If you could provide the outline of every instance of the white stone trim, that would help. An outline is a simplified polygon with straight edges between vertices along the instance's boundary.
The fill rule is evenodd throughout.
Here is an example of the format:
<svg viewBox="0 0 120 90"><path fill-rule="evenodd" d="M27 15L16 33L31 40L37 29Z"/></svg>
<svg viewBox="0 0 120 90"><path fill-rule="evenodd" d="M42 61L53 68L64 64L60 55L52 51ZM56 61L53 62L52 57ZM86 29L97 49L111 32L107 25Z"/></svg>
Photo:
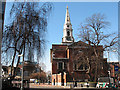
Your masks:
<svg viewBox="0 0 120 90"><path fill-rule="evenodd" d="M68 61L67 68L69 72L69 63Z"/></svg>
<svg viewBox="0 0 120 90"><path fill-rule="evenodd" d="M59 85L57 84L59 83L55 82L55 86Z"/></svg>
<svg viewBox="0 0 120 90"><path fill-rule="evenodd" d="M52 82L52 85L54 85L54 82Z"/></svg>
<svg viewBox="0 0 120 90"><path fill-rule="evenodd" d="M56 83L59 85L57 86L61 86L61 82Z"/></svg>
<svg viewBox="0 0 120 90"><path fill-rule="evenodd" d="M67 86L66 82L65 84L64 82L64 86Z"/></svg>
<svg viewBox="0 0 120 90"><path fill-rule="evenodd" d="M64 61L63 63L62 61L63 65L62 69L64 69Z"/></svg>

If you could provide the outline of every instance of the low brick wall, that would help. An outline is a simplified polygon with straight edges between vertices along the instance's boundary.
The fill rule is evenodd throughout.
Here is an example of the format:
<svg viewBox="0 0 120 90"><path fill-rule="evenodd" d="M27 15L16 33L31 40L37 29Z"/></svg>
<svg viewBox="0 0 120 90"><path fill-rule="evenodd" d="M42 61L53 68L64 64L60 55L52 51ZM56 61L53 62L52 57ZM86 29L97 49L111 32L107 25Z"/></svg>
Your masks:
<svg viewBox="0 0 120 90"><path fill-rule="evenodd" d="M87 82L77 82L77 87L87 87ZM75 82L67 82L67 86L69 86L70 88L70 86L74 87L75 86ZM88 86L91 87L96 87L96 85L94 86L92 85L96 82L88 82Z"/></svg>
<svg viewBox="0 0 120 90"><path fill-rule="evenodd" d="M63 74L63 76L60 72L59 74L53 74L52 77L52 85L62 86L62 82L64 83L64 86L66 86L66 73ZM62 81L62 80L63 80L64 81Z"/></svg>
<svg viewBox="0 0 120 90"><path fill-rule="evenodd" d="M61 86L61 73L59 74L53 74L52 77L52 85L56 85Z"/></svg>
<svg viewBox="0 0 120 90"><path fill-rule="evenodd" d="M21 81L12 81L13 88L14 87L20 88L21 86ZM24 85L24 88L29 88L29 82L27 82L25 81L23 85Z"/></svg>

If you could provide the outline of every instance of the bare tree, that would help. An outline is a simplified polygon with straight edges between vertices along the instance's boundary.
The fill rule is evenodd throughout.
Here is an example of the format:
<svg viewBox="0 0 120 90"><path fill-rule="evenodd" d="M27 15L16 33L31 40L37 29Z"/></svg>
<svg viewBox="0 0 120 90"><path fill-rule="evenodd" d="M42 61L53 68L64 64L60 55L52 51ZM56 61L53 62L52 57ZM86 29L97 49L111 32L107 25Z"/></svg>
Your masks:
<svg viewBox="0 0 120 90"><path fill-rule="evenodd" d="M38 63L36 66L36 71L32 73L31 72L30 78L32 78L40 80L39 85L41 81L43 83L47 80L47 76L45 71L41 69L41 67Z"/></svg>
<svg viewBox="0 0 120 90"><path fill-rule="evenodd" d="M11 54L9 53L13 53L12 65L11 69L12 69L15 62L17 62L16 67L17 67L20 61L20 57L18 57L18 55L23 54L23 60L24 62L24 58L32 60L34 59L34 56L37 56L37 61L42 56L45 48L45 31L46 33L48 22L47 24L48 17L52 8L52 4L50 3L44 3L40 8L38 3L28 2L24 3L20 2L22 3L14 3L11 10L10 15L12 22L8 25L6 25L6 27L4 31L3 32L3 45L2 47L3 55L6 54L7 54L8 57ZM13 77L14 75L15 77L15 71L17 70L14 70ZM11 75L12 73L13 70L11 70ZM42 50L42 54L41 52Z"/></svg>
<svg viewBox="0 0 120 90"><path fill-rule="evenodd" d="M46 70L46 66L42 61L40 64L41 69L44 71Z"/></svg>
<svg viewBox="0 0 120 90"><path fill-rule="evenodd" d="M30 78L32 78L40 80L41 83L45 83L45 82L47 79L46 73L44 72L40 72L42 73L36 72L38 73L32 73L30 76Z"/></svg>
<svg viewBox="0 0 120 90"><path fill-rule="evenodd" d="M98 14L94 14L90 17L86 18L85 23L83 24L81 24L79 31L78 38L82 39L80 40L92 46L92 50L94 53L94 57L92 57L92 61L93 59L92 63L94 63L94 68L91 69L94 69L90 72L93 72L94 76L93 78L95 82L96 81L97 81L99 69L98 67L100 66L100 62L102 61L103 56L101 55L103 52L104 51L108 49L112 49L113 46L117 45L118 39L117 35L114 33L109 34L107 33L106 35L104 31L106 27L110 25L110 22L106 21L106 19L105 15L103 15L99 13ZM102 58L100 57L102 56Z"/></svg>
<svg viewBox="0 0 120 90"><path fill-rule="evenodd" d="M52 76L51 71L49 71L45 74L47 74L47 79L49 84L51 82Z"/></svg>

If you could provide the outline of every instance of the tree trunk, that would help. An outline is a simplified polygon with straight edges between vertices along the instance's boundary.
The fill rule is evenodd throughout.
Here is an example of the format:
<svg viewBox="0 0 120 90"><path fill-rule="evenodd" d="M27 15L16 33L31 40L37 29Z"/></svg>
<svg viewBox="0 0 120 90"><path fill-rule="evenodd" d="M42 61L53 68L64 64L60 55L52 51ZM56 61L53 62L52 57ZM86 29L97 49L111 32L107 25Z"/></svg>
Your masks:
<svg viewBox="0 0 120 90"><path fill-rule="evenodd" d="M97 78L98 66L97 66L99 58L98 60L98 50L97 52L96 47L94 47L95 59L95 73L94 82L98 81L97 80Z"/></svg>
<svg viewBox="0 0 120 90"><path fill-rule="evenodd" d="M20 57L18 57L18 61L15 69L14 68L13 79L16 75L16 72L19 64L20 62ZM22 54L20 51L19 55Z"/></svg>
<svg viewBox="0 0 120 90"><path fill-rule="evenodd" d="M97 69L97 63L95 63L95 73L94 82L98 81L97 80L97 71L98 67Z"/></svg>
<svg viewBox="0 0 120 90"><path fill-rule="evenodd" d="M11 69L11 76L14 74L12 73L14 70L14 66L13 66L16 54L16 48L15 50L12 62Z"/></svg>

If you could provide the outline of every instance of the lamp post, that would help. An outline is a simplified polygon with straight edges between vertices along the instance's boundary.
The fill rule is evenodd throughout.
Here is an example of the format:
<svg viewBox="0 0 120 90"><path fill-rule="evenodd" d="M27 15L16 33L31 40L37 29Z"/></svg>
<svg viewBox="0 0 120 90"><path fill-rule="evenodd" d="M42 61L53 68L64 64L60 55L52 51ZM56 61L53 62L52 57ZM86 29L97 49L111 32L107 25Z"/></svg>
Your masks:
<svg viewBox="0 0 120 90"><path fill-rule="evenodd" d="M24 73L23 69L24 65L24 61L22 61L22 68L21 79L22 83L21 81L21 90L23 90L23 79ZM23 57L22 53L21 55L18 55L18 57Z"/></svg>
<svg viewBox="0 0 120 90"><path fill-rule="evenodd" d="M110 60L109 55L110 50L109 49L107 50L108 54L108 58L109 64L110 64ZM109 72L108 70L109 76L109 87L110 85L110 66L109 67ZM111 52L116 52L116 50L111 50Z"/></svg>
<svg viewBox="0 0 120 90"><path fill-rule="evenodd" d="M109 48L108 51L108 60L110 63L109 52Z"/></svg>
<svg viewBox="0 0 120 90"><path fill-rule="evenodd" d="M110 71L108 71L109 77L109 88L110 86Z"/></svg>
<svg viewBox="0 0 120 90"><path fill-rule="evenodd" d="M109 49L107 50L108 54L108 61L110 62L109 54L110 50ZM116 50L111 50L111 52L116 52Z"/></svg>

